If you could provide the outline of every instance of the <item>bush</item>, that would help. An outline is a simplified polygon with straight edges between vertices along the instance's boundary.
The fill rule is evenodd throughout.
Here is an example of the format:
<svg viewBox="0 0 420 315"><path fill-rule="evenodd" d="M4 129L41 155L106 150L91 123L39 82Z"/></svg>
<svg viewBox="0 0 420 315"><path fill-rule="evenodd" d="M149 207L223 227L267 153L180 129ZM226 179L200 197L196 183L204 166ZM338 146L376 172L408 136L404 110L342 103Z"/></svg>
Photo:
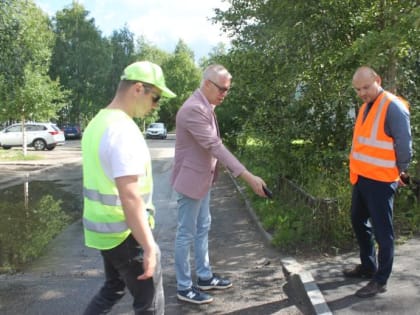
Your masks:
<svg viewBox="0 0 420 315"><path fill-rule="evenodd" d="M249 197L266 231L272 234L274 244L283 250L296 253L313 252L323 252L335 254L355 248L355 240L350 221L351 187L348 177L348 171L347 152L334 152L333 148L327 148L322 151L313 151L313 147L302 142L295 145L291 144L288 149L275 154L272 144L254 138L245 140L239 139L242 144L238 151L241 161L254 173L262 177L274 193L274 200L268 200L259 198L249 191ZM420 224L420 207L417 201L414 191L407 188L400 188L396 196L395 207L395 226L396 234L400 236L407 236L418 232ZM286 169L278 165L288 165Z"/></svg>

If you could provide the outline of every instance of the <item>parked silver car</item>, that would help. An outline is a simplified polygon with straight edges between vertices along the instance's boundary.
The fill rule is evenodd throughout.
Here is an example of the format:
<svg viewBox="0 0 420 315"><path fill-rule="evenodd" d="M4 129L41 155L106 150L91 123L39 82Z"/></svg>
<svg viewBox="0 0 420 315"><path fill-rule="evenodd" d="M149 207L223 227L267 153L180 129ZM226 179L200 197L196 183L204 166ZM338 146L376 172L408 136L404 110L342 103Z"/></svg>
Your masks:
<svg viewBox="0 0 420 315"><path fill-rule="evenodd" d="M157 122L155 123L151 123L147 129L146 132L146 138L155 138L166 139L167 137L167 130L164 124L165 123Z"/></svg>
<svg viewBox="0 0 420 315"><path fill-rule="evenodd" d="M64 132L58 128L54 123L38 123L32 122L25 124L25 128L27 140L27 145L36 149L34 150L53 150L57 145L61 145L65 143L65 139ZM10 149L11 147L23 145L22 123L17 123L17 124L13 124L0 131L0 146L4 149Z"/></svg>

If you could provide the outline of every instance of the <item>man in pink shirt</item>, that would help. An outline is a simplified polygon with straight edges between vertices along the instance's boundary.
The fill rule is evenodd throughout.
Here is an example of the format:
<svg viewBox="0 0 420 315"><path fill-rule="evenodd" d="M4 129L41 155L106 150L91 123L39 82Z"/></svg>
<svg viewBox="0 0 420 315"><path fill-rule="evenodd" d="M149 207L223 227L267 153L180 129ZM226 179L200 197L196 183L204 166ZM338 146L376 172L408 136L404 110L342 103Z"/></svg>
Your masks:
<svg viewBox="0 0 420 315"><path fill-rule="evenodd" d="M225 289L231 287L232 283L227 279L221 278L213 274L209 263L208 244L208 233L211 222L211 216L209 207L211 187L216 178L218 161L224 165L232 172L234 177L240 177L247 182L256 194L265 197L263 187L265 183L261 178L250 173L223 144L219 132L214 108L222 103L230 88L232 76L222 65L211 65L204 71L200 87L186 101L178 111L176 119L176 135L175 158L171 182L178 195L178 224L175 245L175 265L177 281L177 297L181 300L196 304L210 303L214 300L210 295L201 291L213 289ZM191 246L194 242L194 248L197 279L197 287L193 286L189 259Z"/></svg>

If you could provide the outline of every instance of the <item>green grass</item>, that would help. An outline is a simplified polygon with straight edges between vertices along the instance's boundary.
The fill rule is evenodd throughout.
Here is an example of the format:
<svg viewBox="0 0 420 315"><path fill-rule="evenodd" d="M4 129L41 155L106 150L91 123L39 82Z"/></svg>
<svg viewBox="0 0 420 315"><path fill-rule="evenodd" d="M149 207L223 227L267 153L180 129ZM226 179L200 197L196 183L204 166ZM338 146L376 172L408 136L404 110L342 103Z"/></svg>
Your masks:
<svg viewBox="0 0 420 315"><path fill-rule="evenodd" d="M43 157L38 155L32 154L28 154L24 156L22 151L20 150L0 150L0 162L3 161L22 161L39 160L43 159Z"/></svg>
<svg viewBox="0 0 420 315"><path fill-rule="evenodd" d="M297 139L285 148L281 146L276 147L271 143L264 142L260 139L242 135L243 139L235 152L241 161L254 173L262 177L275 194L274 199L270 200L258 198L251 190L247 188L252 205L267 232L273 236L273 244L283 251L292 254L313 253L322 253L335 254L355 248L354 234L351 227L350 216L352 186L348 183L348 163L347 152L336 150L328 147L321 150L308 146L306 141ZM402 240L420 233L420 205L416 191L407 188L398 190L395 200L394 227L396 236ZM316 198L316 204L308 205L305 198L283 182L279 182L279 175L290 179L308 194Z"/></svg>

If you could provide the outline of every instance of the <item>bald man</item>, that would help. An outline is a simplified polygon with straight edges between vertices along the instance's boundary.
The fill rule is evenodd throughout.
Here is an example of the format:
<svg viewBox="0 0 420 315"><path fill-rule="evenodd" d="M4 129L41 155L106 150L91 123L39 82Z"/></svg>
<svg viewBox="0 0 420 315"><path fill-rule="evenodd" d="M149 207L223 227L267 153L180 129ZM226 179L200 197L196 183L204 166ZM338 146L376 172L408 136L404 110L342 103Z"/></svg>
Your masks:
<svg viewBox="0 0 420 315"><path fill-rule="evenodd" d="M353 186L351 209L351 222L359 245L361 263L352 268L343 270L344 276L351 278L363 278L371 280L367 284L356 292L356 296L363 298L370 297L386 291L386 285L392 269L394 253L393 206L394 196L398 186L404 185L408 178L407 171L412 155L410 123L408 104L402 99L384 90L381 86L381 78L372 68L364 66L357 69L353 77L352 84L357 94L364 102L360 109L355 123L352 146L350 157L350 180ZM374 244L374 239L378 245L377 257Z"/></svg>

